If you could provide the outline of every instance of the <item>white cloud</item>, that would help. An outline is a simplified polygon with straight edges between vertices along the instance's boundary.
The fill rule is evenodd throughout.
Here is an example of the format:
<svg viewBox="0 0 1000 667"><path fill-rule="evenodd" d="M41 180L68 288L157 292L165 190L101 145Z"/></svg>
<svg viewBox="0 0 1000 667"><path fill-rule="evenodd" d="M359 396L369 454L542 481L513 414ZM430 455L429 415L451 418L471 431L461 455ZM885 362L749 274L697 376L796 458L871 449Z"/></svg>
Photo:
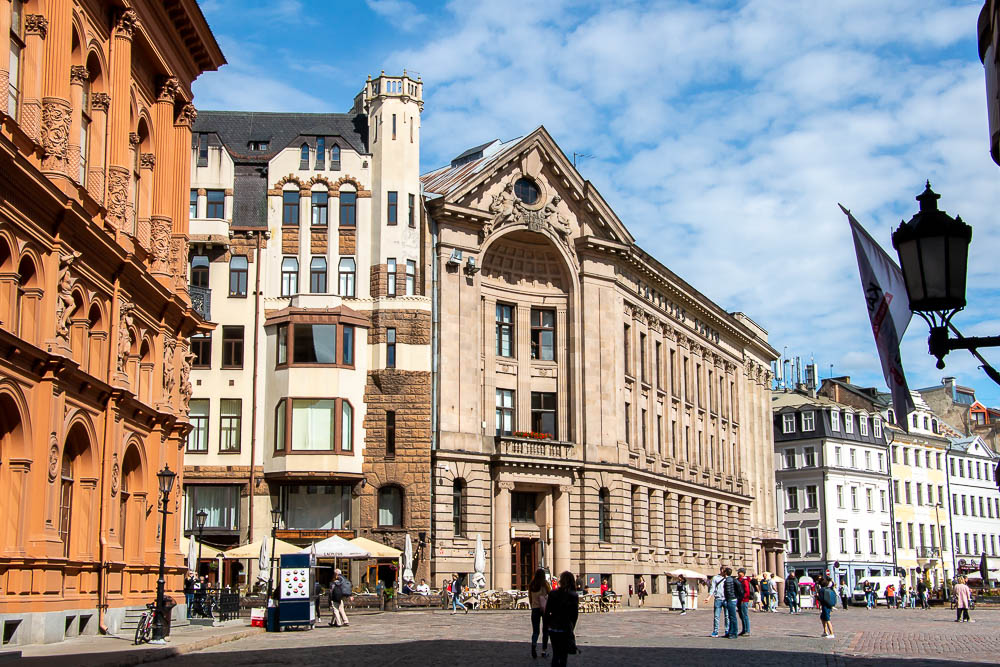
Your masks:
<svg viewBox="0 0 1000 667"><path fill-rule="evenodd" d="M397 28L410 32L417 30L426 23L427 19L412 2L404 0L366 0L367 6L373 11L384 18Z"/></svg>

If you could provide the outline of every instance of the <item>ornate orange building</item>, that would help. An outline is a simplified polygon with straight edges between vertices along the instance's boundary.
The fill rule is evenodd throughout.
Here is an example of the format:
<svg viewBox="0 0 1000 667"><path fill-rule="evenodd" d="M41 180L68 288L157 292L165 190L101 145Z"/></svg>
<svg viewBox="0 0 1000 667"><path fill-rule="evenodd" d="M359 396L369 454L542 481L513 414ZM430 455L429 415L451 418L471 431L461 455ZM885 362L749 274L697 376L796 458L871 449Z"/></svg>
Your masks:
<svg viewBox="0 0 1000 667"><path fill-rule="evenodd" d="M7 93L0 96L0 506L0 622L4 644L58 641L67 636L119 629L128 607L141 606L154 598L160 545L156 473L166 465L181 472L190 394L188 336L206 324L191 307L186 276L191 124L196 116L189 84L200 74L226 62L195 0L128 1L86 0L0 0L0 81ZM183 564L178 541L180 479L169 498L167 591L179 590Z"/></svg>

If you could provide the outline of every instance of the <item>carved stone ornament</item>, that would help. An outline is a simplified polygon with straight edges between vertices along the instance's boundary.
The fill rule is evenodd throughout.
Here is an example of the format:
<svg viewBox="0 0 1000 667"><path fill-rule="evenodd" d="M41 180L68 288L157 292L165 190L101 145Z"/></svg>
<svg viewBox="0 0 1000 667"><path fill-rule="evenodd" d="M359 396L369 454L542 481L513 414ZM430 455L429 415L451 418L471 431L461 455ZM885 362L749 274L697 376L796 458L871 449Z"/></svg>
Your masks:
<svg viewBox="0 0 1000 667"><path fill-rule="evenodd" d="M126 301L122 301L120 307L120 320L118 336L118 369L122 374L126 373L126 366L133 342L131 336L131 328L134 322L134 305Z"/></svg>
<svg viewBox="0 0 1000 667"><path fill-rule="evenodd" d="M150 169L154 168L156 160L155 154L151 153L141 153L139 161L140 168L146 169Z"/></svg>
<svg viewBox="0 0 1000 667"><path fill-rule="evenodd" d="M129 174L127 168L116 166L111 166L108 171L108 218L115 227L122 228L128 219L129 201Z"/></svg>
<svg viewBox="0 0 1000 667"><path fill-rule="evenodd" d="M69 254L65 254L60 257L60 269L57 300L57 318L56 335L68 348L69 342L69 319L73 311L74 301L72 292L76 282L70 274L70 268L74 261L81 256L81 252L74 252Z"/></svg>
<svg viewBox="0 0 1000 667"><path fill-rule="evenodd" d="M182 401L181 408L186 415L189 410L189 403L193 394L193 388L190 379L190 374L192 367L192 362L195 355L184 347L182 354L182 358L180 388L180 393Z"/></svg>
<svg viewBox="0 0 1000 667"><path fill-rule="evenodd" d="M90 77L87 67L79 65L74 65L70 67L70 79L71 83L84 83L88 81Z"/></svg>
<svg viewBox="0 0 1000 667"><path fill-rule="evenodd" d="M193 124L198 116L197 111L193 104L185 104L181 110L179 118L188 124Z"/></svg>
<svg viewBox="0 0 1000 667"><path fill-rule="evenodd" d="M163 372L163 390L164 400L169 403L172 399L176 381L175 354L177 343L175 339L170 338L166 341L164 353Z"/></svg>
<svg viewBox="0 0 1000 667"><path fill-rule="evenodd" d="M117 458L117 453L113 454L114 461L112 467L110 492L112 497L116 497L120 483L120 467Z"/></svg>
<svg viewBox="0 0 1000 667"><path fill-rule="evenodd" d="M27 14L24 21L25 33L28 35L38 34L44 40L47 34L48 21L45 16L38 14Z"/></svg>
<svg viewBox="0 0 1000 667"><path fill-rule="evenodd" d="M119 17L115 27L116 31L125 37L132 39L134 32L139 26L139 18L135 11L130 9L122 13Z"/></svg>
<svg viewBox="0 0 1000 667"><path fill-rule="evenodd" d="M49 451L48 472L49 481L52 482L56 479L59 471L59 448L56 436L53 432L51 438L51 442Z"/></svg>
<svg viewBox="0 0 1000 667"><path fill-rule="evenodd" d="M506 224L526 224L530 230L538 232L547 231L565 245L573 253L568 239L572 231L567 218L557 211L562 198L557 194L540 209L529 209L514 193L514 177L510 178L498 194L494 195L488 209L494 216L483 228L484 238L491 234L493 230Z"/></svg>
<svg viewBox="0 0 1000 667"><path fill-rule="evenodd" d="M42 113L41 140L45 158L56 158L64 161L67 155L71 116L71 108L68 102L57 98L44 98Z"/></svg>
<svg viewBox="0 0 1000 667"><path fill-rule="evenodd" d="M173 103L180 91L180 83L178 79L174 77L170 77L163 80L158 95L158 101Z"/></svg>
<svg viewBox="0 0 1000 667"><path fill-rule="evenodd" d="M497 484L498 488L503 490L510 491L514 490L514 482L510 481L498 481Z"/></svg>
<svg viewBox="0 0 1000 667"><path fill-rule="evenodd" d="M170 238L172 226L170 219L160 217L154 217L151 221L151 243L154 262L153 270L159 273L169 273Z"/></svg>
<svg viewBox="0 0 1000 667"><path fill-rule="evenodd" d="M130 132L128 136L129 136L129 140L130 146L135 147L140 143L140 139L139 135L135 132Z"/></svg>
<svg viewBox="0 0 1000 667"><path fill-rule="evenodd" d="M91 94L91 105L93 109L107 111L110 103L110 96L108 93L100 92L95 92Z"/></svg>

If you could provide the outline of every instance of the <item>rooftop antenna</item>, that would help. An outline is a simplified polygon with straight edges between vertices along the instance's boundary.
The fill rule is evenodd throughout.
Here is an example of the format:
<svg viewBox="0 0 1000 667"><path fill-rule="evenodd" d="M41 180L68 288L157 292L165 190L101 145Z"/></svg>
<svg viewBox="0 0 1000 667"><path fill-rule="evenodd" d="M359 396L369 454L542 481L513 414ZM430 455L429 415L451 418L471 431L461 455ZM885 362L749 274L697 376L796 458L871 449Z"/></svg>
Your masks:
<svg viewBox="0 0 1000 667"><path fill-rule="evenodd" d="M593 158L594 156L590 154L579 153L574 151L573 154L573 165L575 169L577 166L577 158L585 159L586 158Z"/></svg>

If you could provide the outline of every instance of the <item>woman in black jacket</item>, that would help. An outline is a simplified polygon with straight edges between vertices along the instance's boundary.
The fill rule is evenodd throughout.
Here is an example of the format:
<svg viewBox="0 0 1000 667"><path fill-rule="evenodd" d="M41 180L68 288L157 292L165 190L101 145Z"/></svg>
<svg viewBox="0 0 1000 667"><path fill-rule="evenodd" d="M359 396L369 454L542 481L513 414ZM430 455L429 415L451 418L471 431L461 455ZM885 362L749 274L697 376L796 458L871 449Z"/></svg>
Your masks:
<svg viewBox="0 0 1000 667"><path fill-rule="evenodd" d="M562 667L566 665L568 654L577 652L574 632L578 616L578 597L575 584L575 577L568 570L560 575L558 588L550 593L547 600L544 616L553 650L552 667Z"/></svg>

